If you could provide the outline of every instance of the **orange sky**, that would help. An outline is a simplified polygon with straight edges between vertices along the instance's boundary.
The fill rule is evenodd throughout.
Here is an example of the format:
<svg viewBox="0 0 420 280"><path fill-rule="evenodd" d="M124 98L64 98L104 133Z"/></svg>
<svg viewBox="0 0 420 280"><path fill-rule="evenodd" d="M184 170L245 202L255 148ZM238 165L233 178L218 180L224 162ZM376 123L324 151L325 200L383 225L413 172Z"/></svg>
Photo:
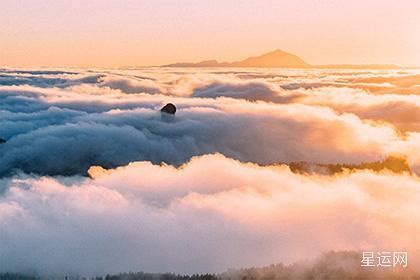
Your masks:
<svg viewBox="0 0 420 280"><path fill-rule="evenodd" d="M156 0L152 1L110 0L37 0L1 0L0 5L0 66L87 66L108 67L154 65L183 61L196 61L213 58L222 61L233 61L279 48L298 55L311 64L354 63L391 63L406 66L420 65L420 20L418 16L420 9L420 1L402 0L398 1L376 0L331 1L313 0L290 1L268 0L243 1L229 0Z"/></svg>

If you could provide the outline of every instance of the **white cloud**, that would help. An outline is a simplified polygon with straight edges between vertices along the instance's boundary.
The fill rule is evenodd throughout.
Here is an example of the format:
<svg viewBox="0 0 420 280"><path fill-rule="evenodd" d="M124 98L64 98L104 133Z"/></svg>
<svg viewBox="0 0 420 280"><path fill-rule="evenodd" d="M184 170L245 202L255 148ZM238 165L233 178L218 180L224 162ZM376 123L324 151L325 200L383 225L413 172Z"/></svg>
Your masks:
<svg viewBox="0 0 420 280"><path fill-rule="evenodd" d="M0 146L2 164L0 174L9 174L15 169L42 174L76 174L87 170L90 165L95 164L111 167L129 163L136 160L150 160L157 163L162 161L179 165L195 155L219 152L237 159L265 164L296 161L305 161L321 163L356 163L380 160L390 155L400 152L408 157L406 145L417 145L409 143L399 136L392 126L365 123L353 114L338 114L328 108L294 103L288 104L257 103L226 98L213 99L178 97L169 97L165 95L132 94L126 95L116 92L103 95L80 93L60 89L9 88L0 89L6 98L0 107L6 107L1 121L0 132L8 141ZM179 109L174 119L162 118L159 109L167 102L174 102ZM61 158L59 162L53 161L57 157Z"/></svg>
<svg viewBox="0 0 420 280"><path fill-rule="evenodd" d="M365 171L333 177L296 175L285 166L261 167L250 163L246 164L218 155L209 155L194 159L180 169L169 166L153 165L149 162L138 162L113 170L91 169L92 180L75 177L66 179L17 177L4 181L9 188L0 200L0 260L2 271L37 271L41 273L63 272L89 274L135 270L187 272L207 272L222 271L229 267L260 265L283 261L287 263L297 259L311 257L330 249L345 250L407 250L415 263L417 245L411 241L420 231L420 216L416 215L419 197L419 178L405 174L376 173Z"/></svg>
<svg viewBox="0 0 420 280"><path fill-rule="evenodd" d="M418 214L420 161L419 98L402 92L415 93L415 74L383 71L270 70L183 70L148 68L150 69L112 71L88 70L56 71L36 70L26 71L0 70L0 137L8 141L0 146L0 271L39 272L67 272L82 274L136 270L186 272L213 272L232 267L262 265L282 261L287 262L316 255L330 249L407 250L414 260L419 249L413 238L420 233L420 218ZM330 176L294 174L285 166L262 166L276 163L303 161L317 163L357 163L381 160L391 155L406 157L413 174L376 173L368 170ZM170 101L178 107L175 117L161 115L159 109ZM373 94L358 87L367 86L384 87L399 94ZM89 169L93 178L83 177ZM389 84L383 85L383 79L389 79ZM193 155L198 157L185 164Z"/></svg>

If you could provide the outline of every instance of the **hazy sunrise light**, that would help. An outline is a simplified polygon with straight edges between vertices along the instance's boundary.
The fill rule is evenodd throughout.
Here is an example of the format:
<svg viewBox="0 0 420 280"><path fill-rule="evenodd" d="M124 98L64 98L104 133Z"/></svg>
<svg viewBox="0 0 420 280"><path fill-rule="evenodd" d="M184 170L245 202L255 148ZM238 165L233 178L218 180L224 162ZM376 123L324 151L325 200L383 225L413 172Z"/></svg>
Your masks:
<svg viewBox="0 0 420 280"><path fill-rule="evenodd" d="M303 0L299 1L259 0L1 0L0 5L0 280L291 280L420 279L420 0Z"/></svg>

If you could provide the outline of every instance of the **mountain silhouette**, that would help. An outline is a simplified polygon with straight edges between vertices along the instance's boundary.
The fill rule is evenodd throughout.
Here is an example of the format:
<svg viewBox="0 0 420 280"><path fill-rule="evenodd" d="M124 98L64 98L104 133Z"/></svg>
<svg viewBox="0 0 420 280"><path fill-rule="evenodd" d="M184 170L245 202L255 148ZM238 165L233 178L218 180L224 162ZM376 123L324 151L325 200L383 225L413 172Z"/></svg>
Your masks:
<svg viewBox="0 0 420 280"><path fill-rule="evenodd" d="M259 68L257 67L290 68L309 68L332 69L400 69L400 66L391 64L351 64L311 65L307 63L299 57L293 54L277 49L276 50L260 55L261 56L250 57L240 61L232 62L219 62L216 60L207 60L195 63L186 62L176 63L160 66L163 67L252 67Z"/></svg>
<svg viewBox="0 0 420 280"><path fill-rule="evenodd" d="M285 52L278 49L271 52L255 57L251 57L246 59L242 61L236 62L231 63L231 66L236 67L279 67L300 68L305 68L311 66L302 60L302 59L295 55Z"/></svg>
<svg viewBox="0 0 420 280"><path fill-rule="evenodd" d="M208 60L196 63L176 63L163 66L166 67L272 67L295 68L306 68L311 66L297 56L278 49L271 52L258 56L254 57L250 57L244 60L235 62L219 62L215 60Z"/></svg>

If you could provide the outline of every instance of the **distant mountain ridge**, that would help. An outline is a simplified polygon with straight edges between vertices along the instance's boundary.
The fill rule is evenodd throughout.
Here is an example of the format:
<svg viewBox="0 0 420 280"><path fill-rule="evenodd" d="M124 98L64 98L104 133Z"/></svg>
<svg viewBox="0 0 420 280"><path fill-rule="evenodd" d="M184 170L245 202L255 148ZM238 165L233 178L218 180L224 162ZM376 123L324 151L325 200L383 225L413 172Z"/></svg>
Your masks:
<svg viewBox="0 0 420 280"><path fill-rule="evenodd" d="M195 63L185 62L163 65L160 67L252 67L259 68L257 67L290 68L320 68L331 69L335 68L348 69L361 69L365 68L374 69L396 69L401 68L396 65L386 64L354 65L348 64L326 65L311 65L307 63L299 57L293 54L277 49L276 50L260 55L261 56L250 57L240 61L232 62L219 62L216 60L207 60Z"/></svg>
<svg viewBox="0 0 420 280"><path fill-rule="evenodd" d="M219 62L215 60L208 60L196 63L176 63L163 66L166 67L274 67L297 68L307 68L311 66L297 56L278 49L273 51L259 56L246 58L245 60L234 62Z"/></svg>

